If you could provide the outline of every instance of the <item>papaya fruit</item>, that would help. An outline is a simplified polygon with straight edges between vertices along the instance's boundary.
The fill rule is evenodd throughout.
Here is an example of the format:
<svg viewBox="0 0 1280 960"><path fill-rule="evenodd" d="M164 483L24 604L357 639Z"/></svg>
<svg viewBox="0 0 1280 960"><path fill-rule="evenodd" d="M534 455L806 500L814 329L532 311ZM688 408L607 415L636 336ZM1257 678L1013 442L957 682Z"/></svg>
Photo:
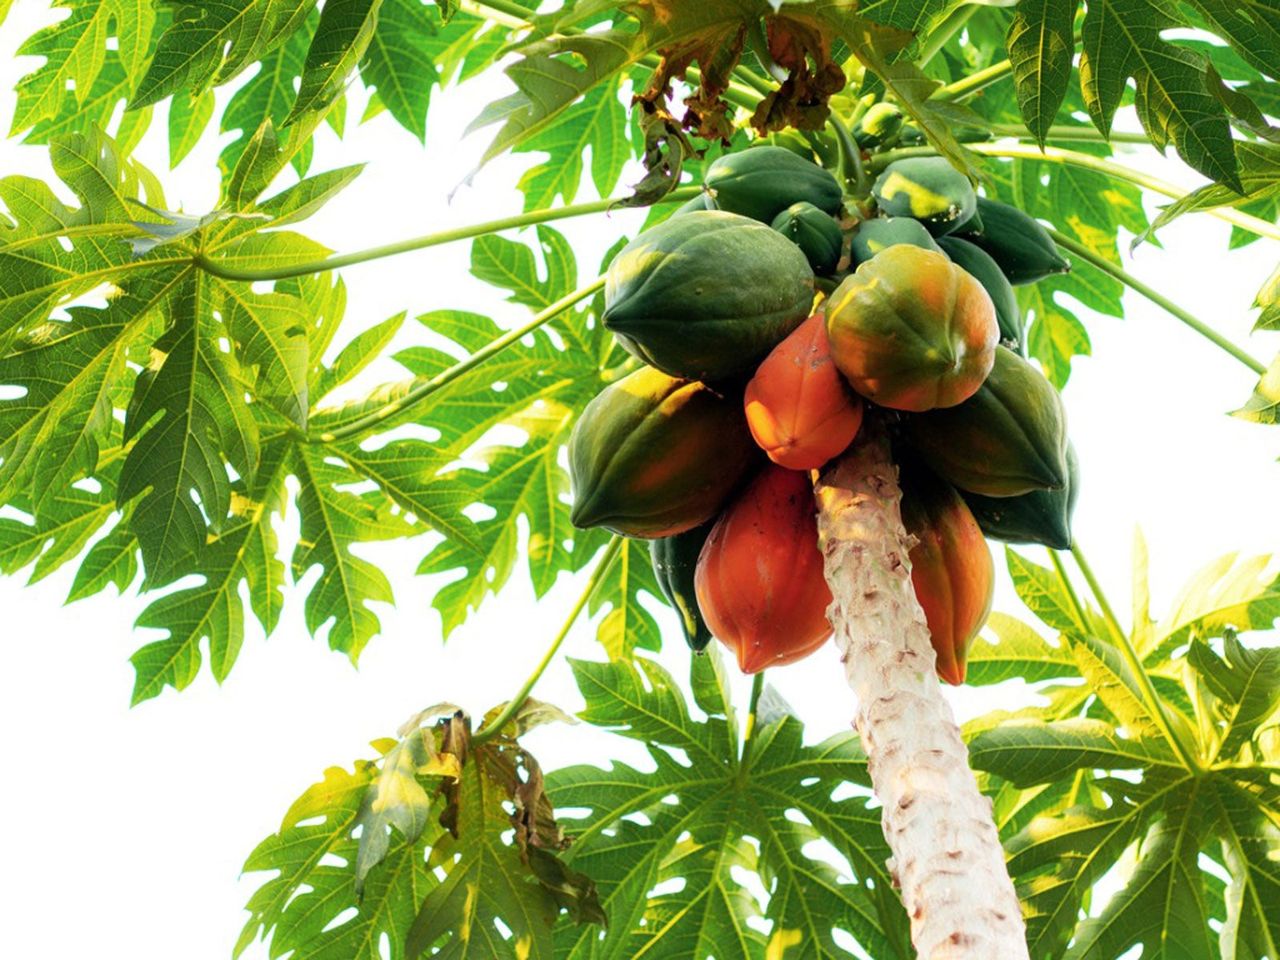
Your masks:
<svg viewBox="0 0 1280 960"><path fill-rule="evenodd" d="M872 194L883 215L891 217L911 217L921 222L933 237L944 235L972 217L977 206L977 197L967 177L956 169L944 157L912 157L892 162L884 169L873 184Z"/></svg>
<svg viewBox="0 0 1280 960"><path fill-rule="evenodd" d="M833 362L859 395L885 407L916 412L953 406L972 396L982 385L992 367L999 334L991 299L979 282L943 254L900 243L882 250L842 282L826 304L827 330Z"/></svg>
<svg viewBox="0 0 1280 960"><path fill-rule="evenodd" d="M832 362L823 316L818 313L801 324L767 356L745 388L744 402L747 424L755 440L772 462L793 470L815 470L847 448L856 435L863 419L863 403L851 392Z"/></svg>
<svg viewBox="0 0 1280 960"><path fill-rule="evenodd" d="M882 101L871 105L859 120L853 131L854 138L858 146L865 150L870 150L883 144L898 134L903 124L903 114L901 108L894 104Z"/></svg>
<svg viewBox="0 0 1280 960"><path fill-rule="evenodd" d="M1070 264L1062 255L1050 235L1034 218L1012 205L982 197L978 199L977 208L980 224L976 229L966 225L963 236L989 254L1013 285L1032 283L1051 275L1066 272L1070 269Z"/></svg>
<svg viewBox="0 0 1280 960"><path fill-rule="evenodd" d="M859 223L851 237L850 250L852 265L855 267L869 260L882 250L897 244L908 244L937 252L941 250L936 241L919 222L908 217L875 217Z"/></svg>
<svg viewBox="0 0 1280 960"><path fill-rule="evenodd" d="M688 645L694 652L702 652L713 638L697 604L694 582L698 557L711 529L711 524L707 523L672 536L650 540L650 554L655 577L662 592L677 614L683 634Z"/></svg>
<svg viewBox="0 0 1280 960"><path fill-rule="evenodd" d="M770 133L763 137L759 137L751 142L748 149L758 149L767 146L776 146L788 150L804 160L825 167L835 167L839 160L839 148L832 137L824 132L808 131L802 132L792 129Z"/></svg>
<svg viewBox="0 0 1280 960"><path fill-rule="evenodd" d="M636 237L615 256L607 272L603 322L627 351L667 374L688 379L717 380L748 371L809 314L814 294L812 269L798 247L767 226L734 214L707 210L670 218Z"/></svg>
<svg viewBox="0 0 1280 960"><path fill-rule="evenodd" d="M991 372L979 390L966 401L949 409L933 410L909 419L904 428L912 448L941 478L964 491L992 497L1012 497L1038 490L1062 490L1068 481L1066 414L1059 393L1032 364L1007 348L999 346Z"/></svg>
<svg viewBox="0 0 1280 960"><path fill-rule="evenodd" d="M968 505L984 534L988 538L1014 544L1040 544L1055 550L1069 550L1073 542L1071 522L1079 492L1079 464L1073 445L1068 442L1067 453L1068 472L1066 486L1060 490L1036 490L1014 497L988 497L961 491L961 495Z"/></svg>
<svg viewBox="0 0 1280 960"><path fill-rule="evenodd" d="M706 196L703 192L678 206L671 216L678 216L697 211L704 211L707 209L706 202Z"/></svg>
<svg viewBox="0 0 1280 960"><path fill-rule="evenodd" d="M695 576L697 602L713 635L734 652L741 671L751 673L798 660L821 646L832 632L825 613L832 599L825 577L823 557L819 549L815 502L808 475L768 464L718 518L700 554Z"/></svg>
<svg viewBox="0 0 1280 960"><path fill-rule="evenodd" d="M967 652L990 613L994 594L994 564L983 534L971 511L956 490L926 470L902 470L902 516L905 530L917 540L909 552L913 589L926 617L939 676L953 686L964 683Z"/></svg>
<svg viewBox="0 0 1280 960"><path fill-rule="evenodd" d="M818 275L828 275L834 272L839 261L843 242L843 234L836 220L807 201L800 201L788 207L772 220L771 227L796 244L805 255L814 273Z"/></svg>
<svg viewBox="0 0 1280 960"><path fill-rule="evenodd" d="M650 539L678 534L712 519L760 457L741 413L741 394L725 394L700 382L679 380L651 368L642 368L605 387L585 408L575 424L567 448L574 500L570 520L577 528L599 527L628 536Z"/></svg>
<svg viewBox="0 0 1280 960"><path fill-rule="evenodd" d="M842 193L839 183L830 172L783 147L766 145L719 156L706 170L704 182L709 192L709 208L735 213L768 224L781 212L796 202L807 201L826 213L835 214L842 204Z"/></svg>
<svg viewBox="0 0 1280 960"><path fill-rule="evenodd" d="M968 241L958 237L946 236L938 239L938 244L953 262L965 270L981 283L993 302L1001 340L1026 356L1025 331L1021 310L1011 285L997 264L985 251Z"/></svg>

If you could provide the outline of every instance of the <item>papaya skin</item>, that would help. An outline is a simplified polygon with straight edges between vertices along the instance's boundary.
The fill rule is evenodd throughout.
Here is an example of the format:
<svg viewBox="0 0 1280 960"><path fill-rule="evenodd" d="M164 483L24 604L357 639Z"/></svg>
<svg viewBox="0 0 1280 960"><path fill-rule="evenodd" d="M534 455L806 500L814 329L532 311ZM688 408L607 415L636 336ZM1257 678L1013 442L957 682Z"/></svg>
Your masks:
<svg viewBox="0 0 1280 960"><path fill-rule="evenodd" d="M994 589L994 565L985 539L974 516L956 490L921 468L916 468L903 481L902 513L905 530L917 541L909 550L913 588L926 617L940 678L955 686L964 683L967 652L990 614Z"/></svg>
<svg viewBox="0 0 1280 960"><path fill-rule="evenodd" d="M757 444L775 464L794 470L816 469L845 450L856 436L863 419L863 403L847 386L831 359L823 314L813 315L769 353L746 388L743 401L748 426Z"/></svg>
<svg viewBox="0 0 1280 960"><path fill-rule="evenodd" d="M912 413L958 405L978 391L993 367L999 331L992 299L975 278L950 262L944 254L908 244L897 244L880 251L841 283L826 305L827 329L833 361L857 393L882 406Z"/></svg>
<svg viewBox="0 0 1280 960"><path fill-rule="evenodd" d="M699 557L694 581L698 605L713 635L733 652L742 671L749 674L799 660L823 645L832 632L825 612L833 599L825 578L823 557L819 550L815 500L809 475L769 464L716 521Z"/></svg>

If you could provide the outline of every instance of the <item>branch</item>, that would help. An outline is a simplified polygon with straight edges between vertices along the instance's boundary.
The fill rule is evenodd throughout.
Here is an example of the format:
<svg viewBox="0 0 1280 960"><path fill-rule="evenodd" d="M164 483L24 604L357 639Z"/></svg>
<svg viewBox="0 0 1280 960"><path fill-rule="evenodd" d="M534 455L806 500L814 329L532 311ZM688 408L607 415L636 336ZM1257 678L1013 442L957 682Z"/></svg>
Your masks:
<svg viewBox="0 0 1280 960"><path fill-rule="evenodd" d="M931 95L930 99L946 101L959 101L975 94L1010 74L1012 69L1010 60L1006 59L973 73L957 81L939 88Z"/></svg>
<svg viewBox="0 0 1280 960"><path fill-rule="evenodd" d="M1114 131L1105 136L1093 126L1053 125L1048 130L1045 140L1121 143L1152 145L1149 137L1143 132L1132 132ZM1018 124L1004 124L994 123L987 126L996 137L1029 140L1029 133L1025 127Z"/></svg>
<svg viewBox="0 0 1280 960"><path fill-rule="evenodd" d="M965 4L955 8L935 27L921 45L920 50L915 59L916 65L922 68L927 65L956 34L961 31L978 9L978 4Z"/></svg>
<svg viewBox="0 0 1280 960"><path fill-rule="evenodd" d="M473 745L482 743L501 733L502 728L510 721L524 704L533 688L552 661L578 617L600 584L620 549L624 538L615 534L610 540L578 599L568 615L560 630L547 649L541 659L515 696L505 704L499 715L475 733L471 741Z"/></svg>
<svg viewBox="0 0 1280 960"><path fill-rule="evenodd" d="M606 278L601 277L591 283L569 294L545 308L524 325L499 336L479 350L433 377L416 385L402 396L369 413L315 436L307 436L308 442L330 443L356 436L376 426L391 416L401 413L421 402L432 394L501 351L511 344L533 332L565 310L602 289Z"/></svg>
<svg viewBox="0 0 1280 960"><path fill-rule="evenodd" d="M1115 644L1133 675L1149 712L1173 751L1179 755L1187 769L1196 773L1203 772L1203 767L1191 749L1173 729L1162 703L1129 636L1122 628L1108 600L1078 544L1073 544L1070 551L1086 581L1101 611ZM1066 581L1065 571L1057 557L1056 552L1052 552L1055 567L1061 580Z"/></svg>
<svg viewBox="0 0 1280 960"><path fill-rule="evenodd" d="M625 198L606 198L597 201L531 211L518 215L433 233L359 251L279 268L254 270L232 267L199 253L192 259L195 265L210 274L224 279L251 282L278 280L313 274L505 230L607 211ZM688 185L672 191L654 205L686 201L701 192L701 185Z"/></svg>
<svg viewBox="0 0 1280 960"><path fill-rule="evenodd" d="M1159 306L1255 372L1260 375L1266 373L1267 367L1219 333L1181 307L1121 268L1084 245L1055 229L1047 228L1056 243L1131 288Z"/></svg>
<svg viewBox="0 0 1280 960"><path fill-rule="evenodd" d="M1028 960L1024 923L993 819L991 802L979 792L955 718L939 684L926 620L912 586L908 553L911 542L901 522L899 485L883 428L868 422L852 448L820 477L816 490L820 543L833 602L828 611L848 680L858 699L854 723L868 756L868 770L881 805L884 834L894 856L889 865L911 921L912 940L921 960Z"/></svg>

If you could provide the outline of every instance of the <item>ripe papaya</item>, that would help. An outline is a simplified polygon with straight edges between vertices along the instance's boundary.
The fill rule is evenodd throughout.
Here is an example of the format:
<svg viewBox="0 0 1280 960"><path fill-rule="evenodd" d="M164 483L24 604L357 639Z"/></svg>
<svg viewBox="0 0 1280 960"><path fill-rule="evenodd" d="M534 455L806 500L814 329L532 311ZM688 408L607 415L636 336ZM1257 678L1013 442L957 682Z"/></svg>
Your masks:
<svg viewBox="0 0 1280 960"><path fill-rule="evenodd" d="M772 220L771 227L796 244L804 254L815 274L828 275L834 272L840 258L843 241L843 234L836 220L807 201L800 201L788 207Z"/></svg>
<svg viewBox="0 0 1280 960"><path fill-rule="evenodd" d="M814 295L812 270L800 249L767 226L734 214L707 210L670 218L636 237L619 252L608 267L603 322L627 351L671 376L714 381L748 371L809 314Z"/></svg>
<svg viewBox="0 0 1280 960"><path fill-rule="evenodd" d="M714 636L734 652L741 670L747 674L798 660L817 649L832 632L825 613L832 599L824 574L823 558L819 549L814 496L808 475L769 464L727 508L714 526L700 554L694 579L698 604Z"/></svg>
<svg viewBox="0 0 1280 960"><path fill-rule="evenodd" d="M681 381L646 366L607 386L585 407L571 433L568 455L574 500L570 521L577 527L601 527L620 534L648 539L681 533L713 518L759 457L741 412L741 394L726 394L697 381Z"/></svg>
<svg viewBox="0 0 1280 960"><path fill-rule="evenodd" d="M965 402L945 410L934 410L906 421L906 434L913 448L930 467L945 480L964 491L995 497L1011 497L1037 490L1061 490L1068 480L1066 414L1059 393L1032 364L1002 345L996 349L994 366L979 390Z"/></svg>
<svg viewBox="0 0 1280 960"><path fill-rule="evenodd" d="M917 539L909 554L913 587L927 620L939 676L954 686L964 683L967 652L991 611L994 588L994 565L980 526L956 490L926 470L904 470L902 474L902 516L905 530Z"/></svg>
<svg viewBox="0 0 1280 960"><path fill-rule="evenodd" d="M853 135L858 147L869 150L879 146L898 134L903 124L903 114L900 107L892 103L881 101L870 106L857 123Z"/></svg>
<svg viewBox="0 0 1280 960"><path fill-rule="evenodd" d="M999 334L991 299L976 279L947 259L946 255L903 243L882 250L845 279L832 295L827 306L827 330L833 362L858 393L882 406L916 412L957 405L977 392L991 369Z"/></svg>
<svg viewBox="0 0 1280 960"><path fill-rule="evenodd" d="M841 206L842 192L839 183L830 172L783 147L767 145L722 155L707 168L703 181L710 192L708 207L742 215L767 224L793 203L806 200L827 214L835 214Z"/></svg>
<svg viewBox="0 0 1280 960"><path fill-rule="evenodd" d="M975 229L966 225L964 237L987 252L999 266L1011 284L1017 285L1035 282L1047 276L1069 271L1071 265L1061 254L1052 238L1036 220L1018 208L1008 204L982 197L976 203L981 225Z"/></svg>
<svg viewBox="0 0 1280 960"><path fill-rule="evenodd" d="M768 354L745 389L744 402L747 423L756 442L774 463L793 470L817 469L850 446L861 425L864 405L849 389L831 359L823 315L817 314L807 320Z"/></svg>
<svg viewBox="0 0 1280 960"><path fill-rule="evenodd" d="M1073 445L1068 442L1067 453L1068 476L1066 486L1060 490L1035 490L1018 496L997 498L964 492L960 492L987 538L1017 544L1035 543L1057 550L1069 550L1072 544L1071 522L1079 491L1079 465Z"/></svg>
<svg viewBox="0 0 1280 960"><path fill-rule="evenodd" d="M939 246L953 261L980 282L993 301L1001 340L1026 356L1025 332L1021 310L1011 285L997 264L985 251L968 241L958 237L948 236L938 239Z"/></svg>
<svg viewBox="0 0 1280 960"><path fill-rule="evenodd" d="M656 580L666 598L678 616L683 634L689 647L696 652L702 652L711 640L711 634L697 604L694 583L698 557L712 527L710 522L681 533L656 539L650 541L650 554Z"/></svg>
<svg viewBox="0 0 1280 960"><path fill-rule="evenodd" d="M855 267L869 260L882 250L897 244L908 244L937 252L941 250L936 241L919 222L908 217L876 217L859 222L851 237L850 250L852 265Z"/></svg>
<svg viewBox="0 0 1280 960"><path fill-rule="evenodd" d="M967 177L956 169L944 157L913 157L896 161L888 165L873 184L872 194L884 216L895 217L906 216L919 220L934 237L948 233L972 216L976 208L977 197Z"/></svg>

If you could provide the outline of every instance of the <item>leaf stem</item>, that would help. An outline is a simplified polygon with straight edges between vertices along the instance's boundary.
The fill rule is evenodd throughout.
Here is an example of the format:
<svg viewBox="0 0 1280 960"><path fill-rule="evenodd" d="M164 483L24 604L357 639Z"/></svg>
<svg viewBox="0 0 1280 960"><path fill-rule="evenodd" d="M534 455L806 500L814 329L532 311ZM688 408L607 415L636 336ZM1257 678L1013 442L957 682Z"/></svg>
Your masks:
<svg viewBox="0 0 1280 960"><path fill-rule="evenodd" d="M1046 140L1105 142L1151 145L1150 138L1143 132L1114 131L1107 137L1092 126L1064 125L1051 125L1047 131ZM1027 139L1029 135L1027 130L1023 125L994 123L988 125L988 129L997 137Z"/></svg>
<svg viewBox="0 0 1280 960"><path fill-rule="evenodd" d="M915 59L917 66L923 67L929 63L946 44L963 28L978 9L978 4L965 4L957 7L936 26L922 44L919 52Z"/></svg>
<svg viewBox="0 0 1280 960"><path fill-rule="evenodd" d="M1057 244L1139 293L1260 375L1266 372L1267 367L1235 344L1171 300L1083 244L1053 228L1048 228L1049 233Z"/></svg>
<svg viewBox="0 0 1280 960"><path fill-rule="evenodd" d="M1174 731L1152 682L1129 636L1123 629L1101 586L1078 543L1074 543L1070 550L1099 608L1113 638L1115 644L1133 675L1149 712L1172 749L1179 755L1188 770L1202 772L1202 766L1194 753Z"/></svg>
<svg viewBox="0 0 1280 960"><path fill-rule="evenodd" d="M1006 59L940 88L933 93L930 99L948 101L957 101L977 93L1011 73L1011 62Z"/></svg>
<svg viewBox="0 0 1280 960"><path fill-rule="evenodd" d="M1061 163L1095 171L1118 180L1125 181L1174 199L1185 197L1189 192L1167 181L1104 158L1063 148L1048 146L1042 149L1034 144L984 143L970 143L965 146L974 152L994 157ZM1230 207L1220 206L1199 211L1214 216L1259 236L1280 240L1280 226ZM878 154L872 158L871 168L875 173L895 160L913 156L930 156L938 154L932 146L902 148Z"/></svg>
<svg viewBox="0 0 1280 960"><path fill-rule="evenodd" d="M1066 570L1057 551L1050 549L1046 549L1060 584L1063 588L1071 604L1079 626L1083 633L1089 630L1087 613Z"/></svg>
<svg viewBox="0 0 1280 960"><path fill-rule="evenodd" d="M754 675L749 700L748 711L744 725L743 740L743 755L745 758L747 749L755 732L757 721L758 705L763 691L765 671L761 670Z"/></svg>
<svg viewBox="0 0 1280 960"><path fill-rule="evenodd" d="M527 19L532 11L508 0L458 0L458 9L471 15L490 20L515 29L527 28L530 24Z"/></svg>
<svg viewBox="0 0 1280 960"><path fill-rule="evenodd" d="M416 385L401 397L389 402L376 410L314 436L308 436L308 442L329 443L354 437L376 426L391 416L405 411L523 337L531 333L560 313L603 288L606 278L600 277L588 285L572 292L551 304L538 313L525 324L496 338L479 350L431 378Z"/></svg>
<svg viewBox="0 0 1280 960"><path fill-rule="evenodd" d="M607 211L623 198L605 198L596 201L531 211L517 215L432 233L358 251L279 268L259 269L244 269L233 267L199 253L192 259L195 265L211 275L230 280L252 282L277 280L314 274L504 230ZM663 204L689 200L701 191L700 185L688 185L674 190L657 202Z"/></svg>
<svg viewBox="0 0 1280 960"><path fill-rule="evenodd" d="M503 728L515 715L525 702L532 690L559 650L577 619L602 581L619 552L624 538L615 534L607 545L603 554L595 566L583 590L556 636L546 650L541 659L515 696L507 702L497 717L476 732L472 738L472 744L480 744L500 734Z"/></svg>

